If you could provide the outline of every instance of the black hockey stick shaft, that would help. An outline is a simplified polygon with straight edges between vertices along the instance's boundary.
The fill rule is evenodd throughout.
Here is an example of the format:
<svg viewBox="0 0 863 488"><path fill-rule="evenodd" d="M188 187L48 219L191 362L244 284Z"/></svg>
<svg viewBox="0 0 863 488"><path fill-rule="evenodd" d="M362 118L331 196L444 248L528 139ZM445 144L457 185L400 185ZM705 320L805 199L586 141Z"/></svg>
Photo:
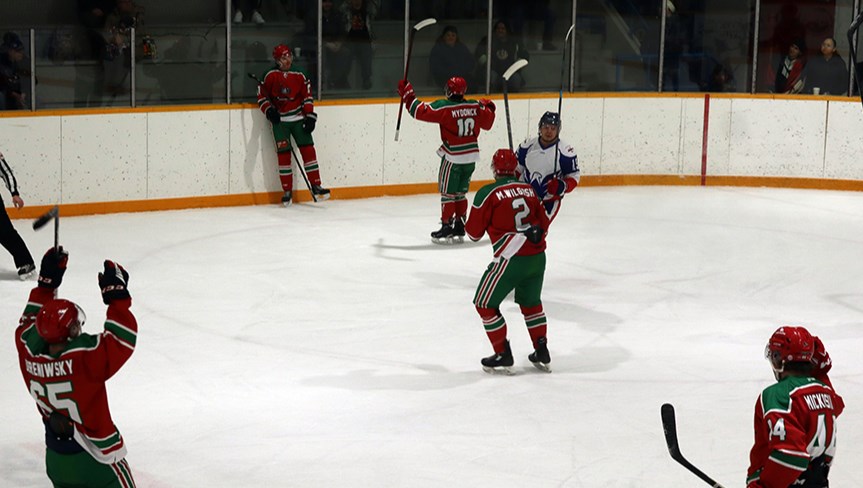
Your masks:
<svg viewBox="0 0 863 488"><path fill-rule="evenodd" d="M53 220L54 222L54 246L55 250L59 250L59 207L55 205L47 212L39 217L33 222L32 226L34 230L38 230L45 226L49 222Z"/></svg>
<svg viewBox="0 0 863 488"><path fill-rule="evenodd" d="M855 84L858 90L858 94L861 99L861 103L863 103L863 79L863 74L859 68L858 65L856 42L856 36L861 23L863 23L863 10L862 8L849 28L847 35L849 42L852 66L854 76Z"/></svg>
<svg viewBox="0 0 863 488"><path fill-rule="evenodd" d="M503 92L505 112L506 121L507 127L507 132L510 152L514 150L513 144L511 124L510 116L510 112L508 100L508 80L504 79L503 82Z"/></svg>
<svg viewBox="0 0 863 488"><path fill-rule="evenodd" d="M435 18L427 18L414 25L409 34L408 46L403 79L405 82L408 78L409 68L412 56L412 51L416 34L420 30L437 22ZM404 100L401 99L398 113L396 130L395 135L395 141L398 141L399 134L402 117L404 106Z"/></svg>
<svg viewBox="0 0 863 488"><path fill-rule="evenodd" d="M303 167L303 161L298 158L292 144L290 145L293 158L297 163L297 167L304 180L314 202L318 201ZM256 81L263 94L263 84L255 74L247 73L250 78ZM276 105L272 99L267 95L264 95L270 103L272 107L276 108Z"/></svg>
<svg viewBox="0 0 863 488"><path fill-rule="evenodd" d="M704 473L688 461L682 454L680 450L677 433L675 414L673 405L666 403L661 406L661 417L666 441L669 452L672 458L688 470L710 485L714 488L723 488L723 486Z"/></svg>
<svg viewBox="0 0 863 488"><path fill-rule="evenodd" d="M505 111L507 126L507 131L509 142L509 147L512 152L514 149L511 126L509 105L508 100L508 81L516 72L528 65L528 61L523 59L518 59L510 65L502 75Z"/></svg>

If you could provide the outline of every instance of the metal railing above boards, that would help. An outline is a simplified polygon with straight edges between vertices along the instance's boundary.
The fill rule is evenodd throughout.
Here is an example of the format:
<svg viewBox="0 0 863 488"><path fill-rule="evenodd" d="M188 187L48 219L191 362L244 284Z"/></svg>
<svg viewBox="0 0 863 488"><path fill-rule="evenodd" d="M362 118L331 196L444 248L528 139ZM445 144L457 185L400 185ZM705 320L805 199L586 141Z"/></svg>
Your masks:
<svg viewBox="0 0 863 488"><path fill-rule="evenodd" d="M260 75L274 64L271 53L276 44L287 44L294 49L295 63L308 74L315 99L395 98L397 81L403 76L410 28L432 14L438 22L418 34L413 48L410 77L419 97L442 97L442 75L432 73L431 52L444 30L454 28L475 62L467 73L470 95L500 93L500 74L491 68L494 60L505 59L507 42L519 42L519 56L529 57L529 64L508 90L529 93L567 91L731 91L751 93L771 91L772 76L789 47L757 35L775 28L773 15L744 4L731 8L680 1L636 2L629 0L514 2L507 0L471 0L460 3L419 0L374 0L380 11L369 19L371 42L359 43L342 31L335 34L323 26L323 2L264 2L265 23L236 22L231 0L213 4L204 0L183 2L184 20L171 21L173 13L157 5L170 0L150 0L147 21L119 32L89 28L66 13L43 17L33 5L29 18L19 17L19 25L9 25L9 15L2 16L4 40L0 55L4 91L0 110L23 110L199 104L255 103L257 87L247 74ZM833 35L842 50L855 49L859 34L842 36L860 8L861 0L838 0L833 19L823 22L823 32L811 33L809 43ZM575 25L569 43L563 39L569 25ZM814 11L801 3L799 18ZM851 68L848 83L856 88L858 83ZM293 10L278 10L289 3L297 7ZM817 48L809 47L810 58L817 55ZM33 27L41 19L52 24ZM340 0L332 6L348 5Z"/></svg>

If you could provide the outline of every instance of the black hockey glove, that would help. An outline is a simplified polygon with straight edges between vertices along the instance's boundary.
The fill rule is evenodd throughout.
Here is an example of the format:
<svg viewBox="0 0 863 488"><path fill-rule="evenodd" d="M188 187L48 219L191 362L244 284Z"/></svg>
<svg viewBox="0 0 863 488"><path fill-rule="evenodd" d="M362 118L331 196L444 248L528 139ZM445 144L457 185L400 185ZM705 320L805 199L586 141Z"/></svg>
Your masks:
<svg viewBox="0 0 863 488"><path fill-rule="evenodd" d="M38 286L45 288L55 289L59 287L61 283L67 267L68 258L68 254L61 246L57 249L51 247L45 254L42 259L40 267L40 273L38 279Z"/></svg>
<svg viewBox="0 0 863 488"><path fill-rule="evenodd" d="M317 117L317 113L311 112L304 117L302 125L303 130L308 133L312 133L315 128Z"/></svg>
<svg viewBox="0 0 863 488"><path fill-rule="evenodd" d="M271 107L267 109L266 113L266 117L271 123L275 124L280 122L280 115L277 109L271 106Z"/></svg>
<svg viewBox="0 0 863 488"><path fill-rule="evenodd" d="M58 440L69 440L73 438L75 429L73 423L70 418L57 411L53 411L50 415L48 420L48 424L52 432Z"/></svg>
<svg viewBox="0 0 863 488"><path fill-rule="evenodd" d="M534 244L538 244L541 242L545 232L541 227L535 225L533 225L523 232L527 238L527 240Z"/></svg>
<svg viewBox="0 0 863 488"><path fill-rule="evenodd" d="M131 298L127 288L129 276L128 272L119 264L109 260L104 260L104 271L98 274L98 280L104 304L108 304L114 300Z"/></svg>

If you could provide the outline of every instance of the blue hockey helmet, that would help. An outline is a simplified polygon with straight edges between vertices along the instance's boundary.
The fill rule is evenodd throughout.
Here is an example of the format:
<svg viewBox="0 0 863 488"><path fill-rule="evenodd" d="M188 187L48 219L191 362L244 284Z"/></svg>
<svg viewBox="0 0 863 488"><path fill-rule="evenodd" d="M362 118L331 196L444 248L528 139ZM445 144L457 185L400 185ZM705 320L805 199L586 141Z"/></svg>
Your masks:
<svg viewBox="0 0 863 488"><path fill-rule="evenodd" d="M556 112L546 111L542 116L539 121L538 125L538 129L542 130L541 129L544 125L548 125L555 126L559 131L561 127L561 121L559 113Z"/></svg>

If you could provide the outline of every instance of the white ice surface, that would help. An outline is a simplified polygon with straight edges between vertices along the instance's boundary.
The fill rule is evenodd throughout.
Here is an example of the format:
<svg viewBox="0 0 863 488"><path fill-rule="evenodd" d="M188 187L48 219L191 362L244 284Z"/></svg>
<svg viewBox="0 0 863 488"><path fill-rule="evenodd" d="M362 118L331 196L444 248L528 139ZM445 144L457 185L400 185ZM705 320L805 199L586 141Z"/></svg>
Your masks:
<svg viewBox="0 0 863 488"><path fill-rule="evenodd" d="M475 286L491 255L489 241L449 248L430 244L427 234L436 227L439 201L436 195L298 204L290 208L263 206L62 218L59 237L72 256L60 295L78 301L88 313L87 331L100 331L104 313L95 279L104 257L126 265L140 329L136 354L108 384L112 414L126 441L138 487L684 487L707 486L669 458L658 415L662 402L675 404L683 454L725 486L743 486L751 443L753 406L761 389L773 381L762 347L773 330L781 324L803 324L822 337L835 362L832 379L848 405L839 422L838 451L830 481L842 488L863 486L858 464L863 458L863 193L770 189L673 187L581 188L567 198L550 234L544 297L553 374L535 372L525 357L531 350L522 317L510 299L502 306L517 362L517 377L489 376L480 371L479 359L492 352L471 302ZM0 263L0 316L8 331L0 346L0 487L46 487L42 423L19 375L12 335L32 283L20 283L5 252ZM37 260L54 239L49 229L33 232L27 221L15 221Z"/></svg>

